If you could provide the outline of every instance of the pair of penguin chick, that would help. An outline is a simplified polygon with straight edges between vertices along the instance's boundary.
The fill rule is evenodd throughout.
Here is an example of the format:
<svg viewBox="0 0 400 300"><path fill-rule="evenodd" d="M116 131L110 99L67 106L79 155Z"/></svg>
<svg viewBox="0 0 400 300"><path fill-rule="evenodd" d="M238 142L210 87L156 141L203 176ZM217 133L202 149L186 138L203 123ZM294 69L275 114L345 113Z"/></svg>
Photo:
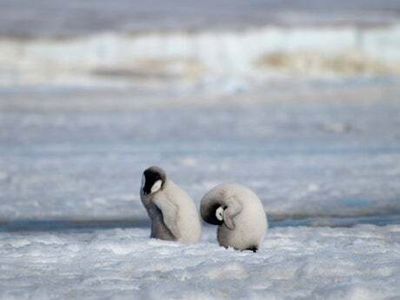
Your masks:
<svg viewBox="0 0 400 300"><path fill-rule="evenodd" d="M218 225L217 238L220 245L226 248L231 247L238 250L249 250L256 252L261 245L268 227L267 220L262 204L257 195L247 188L237 184L222 184L215 187L205 194L201 201L200 212L202 219L206 222L214 225ZM167 177L163 169L153 166L143 172L142 182L140 192L142 202L151 220L151 238L176 241L188 244L198 242L201 237L201 222L195 204L188 194Z"/></svg>

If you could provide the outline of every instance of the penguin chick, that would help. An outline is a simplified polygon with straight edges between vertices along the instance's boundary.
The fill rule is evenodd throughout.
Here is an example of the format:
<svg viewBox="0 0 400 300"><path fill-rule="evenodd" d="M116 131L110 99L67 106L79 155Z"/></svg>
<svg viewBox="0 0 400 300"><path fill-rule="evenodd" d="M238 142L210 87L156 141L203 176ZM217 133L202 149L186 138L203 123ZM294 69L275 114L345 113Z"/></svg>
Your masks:
<svg viewBox="0 0 400 300"><path fill-rule="evenodd" d="M201 216L205 222L215 225L219 225L217 231L217 238L220 245L227 248L232 247L238 250L250 250L255 252L260 248L268 227L267 218L260 200L255 193L246 187L238 184L222 184L215 187L205 194L201 201Z"/></svg>
<svg viewBox="0 0 400 300"><path fill-rule="evenodd" d="M141 200L147 211L148 215L151 220L151 233L150 237L165 240L170 240L177 241L188 244L199 242L201 235L201 227L199 215L195 205L193 201L186 192L179 187L170 179L166 175L163 169L153 166L143 171L142 182L140 192Z"/></svg>

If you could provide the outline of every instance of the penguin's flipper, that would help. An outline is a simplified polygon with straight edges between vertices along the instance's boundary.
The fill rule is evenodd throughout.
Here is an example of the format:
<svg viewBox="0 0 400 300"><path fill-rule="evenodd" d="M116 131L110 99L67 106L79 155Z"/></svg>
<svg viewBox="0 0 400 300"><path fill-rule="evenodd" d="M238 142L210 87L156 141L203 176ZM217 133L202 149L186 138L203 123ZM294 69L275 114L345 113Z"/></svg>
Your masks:
<svg viewBox="0 0 400 300"><path fill-rule="evenodd" d="M168 229L170 230L173 235L176 239L179 239L180 235L177 222L178 210L178 206L174 203L167 197L161 197L163 198L158 198L154 200L155 205L161 210L163 216L163 220Z"/></svg>
<svg viewBox="0 0 400 300"><path fill-rule="evenodd" d="M234 230L235 228L235 224L233 220L235 216L236 216L241 212L242 208L242 207L238 201L232 201L225 210L224 213L224 222L227 228L231 229L229 230Z"/></svg>

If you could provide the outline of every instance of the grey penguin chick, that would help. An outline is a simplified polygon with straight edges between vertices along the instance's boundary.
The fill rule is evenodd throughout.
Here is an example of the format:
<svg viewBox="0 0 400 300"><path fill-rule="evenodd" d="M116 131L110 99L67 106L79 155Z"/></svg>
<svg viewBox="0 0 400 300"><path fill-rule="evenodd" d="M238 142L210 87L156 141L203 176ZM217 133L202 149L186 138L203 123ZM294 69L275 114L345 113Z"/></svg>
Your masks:
<svg viewBox="0 0 400 300"><path fill-rule="evenodd" d="M215 225L219 225L217 231L217 238L220 245L227 248L232 247L238 250L251 250L255 253L261 246L268 227L267 218L262 203L256 194L246 187L238 184L222 184L215 187L205 194L202 199L200 208L201 216L205 222Z"/></svg>
<svg viewBox="0 0 400 300"><path fill-rule="evenodd" d="M153 166L143 171L142 182L140 192L141 200L147 211L148 215L151 220L151 233L150 237L165 240L169 240L178 241L186 244L195 243L199 241L201 237L201 226L199 214L193 201L188 194L167 177L163 169Z"/></svg>

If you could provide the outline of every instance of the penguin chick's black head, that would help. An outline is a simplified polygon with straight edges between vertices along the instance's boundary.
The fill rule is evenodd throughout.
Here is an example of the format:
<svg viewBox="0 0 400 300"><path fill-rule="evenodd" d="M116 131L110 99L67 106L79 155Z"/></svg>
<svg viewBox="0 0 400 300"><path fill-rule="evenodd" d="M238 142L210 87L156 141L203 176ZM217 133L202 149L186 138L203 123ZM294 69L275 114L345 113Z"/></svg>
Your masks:
<svg viewBox="0 0 400 300"><path fill-rule="evenodd" d="M202 207L201 212L202 217L204 221L210 224L217 225L221 225L224 223L223 219L221 220L217 218L217 210L221 208L224 210L228 207L219 203L213 203L213 204L207 207Z"/></svg>
<svg viewBox="0 0 400 300"><path fill-rule="evenodd" d="M163 186L166 180L166 175L164 171L160 168L156 166L152 166L143 172L142 185L143 194L146 195L153 193L161 189Z"/></svg>

